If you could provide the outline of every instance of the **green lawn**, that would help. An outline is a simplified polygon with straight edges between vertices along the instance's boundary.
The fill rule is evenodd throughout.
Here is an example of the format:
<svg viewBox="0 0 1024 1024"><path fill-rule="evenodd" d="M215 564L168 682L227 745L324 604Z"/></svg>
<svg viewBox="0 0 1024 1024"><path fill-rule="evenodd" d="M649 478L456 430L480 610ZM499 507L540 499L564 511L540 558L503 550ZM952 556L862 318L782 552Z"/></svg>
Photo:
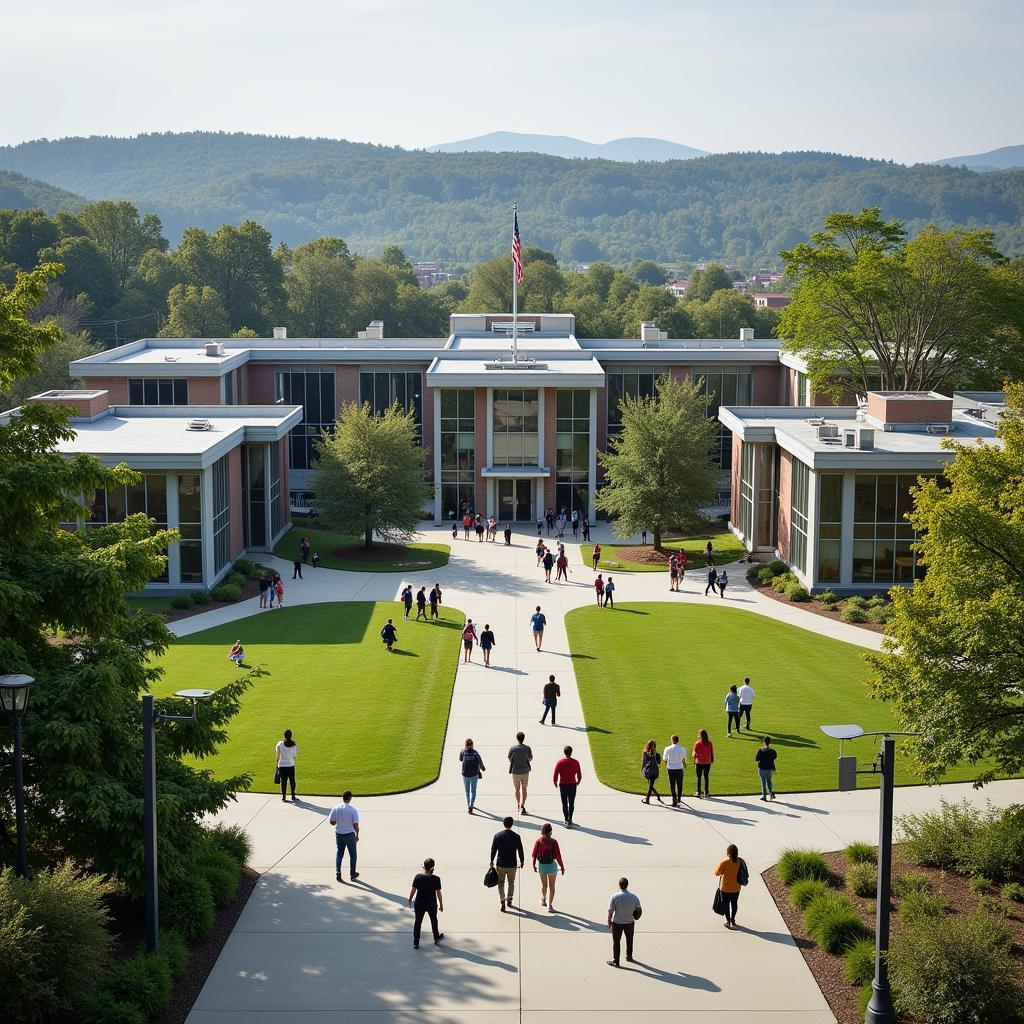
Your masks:
<svg viewBox="0 0 1024 1024"><path fill-rule="evenodd" d="M652 602L625 605L609 611L590 606L570 611L565 621L597 773L604 783L627 792L646 792L646 784L640 774L641 748L653 736L661 751L675 732L689 752L699 729L707 728L716 756L711 772L711 792L722 795L761 792L753 757L764 733L770 734L779 753L775 784L779 793L836 789L839 744L820 733L820 724L857 723L869 731L893 725L886 705L870 700L863 682L868 675L861 648L739 609ZM724 700L729 684L740 684L748 674L757 693L751 722L755 732L727 739ZM846 744L846 754L856 754L865 769L873 758L877 740L867 738ZM950 770L947 781L964 781L974 777L969 767ZM903 762L897 764L897 783L918 782ZM694 793L694 773L688 757L684 792ZM669 790L664 771L658 789ZM864 789L874 784L870 778L861 778Z"/></svg>
<svg viewBox="0 0 1024 1024"><path fill-rule="evenodd" d="M663 541L662 547L669 551L685 550L689 568L704 569L704 549L709 538L713 542L716 565L720 567L745 555L746 551L741 542L730 531L720 532L707 532L683 538ZM630 556L632 545L602 545L602 556L598 567L603 570L621 570L644 572L667 572L668 554L661 564L655 565L631 561ZM593 545L584 543L580 547L583 563L591 565Z"/></svg>
<svg viewBox="0 0 1024 1024"><path fill-rule="evenodd" d="M291 561L297 556L299 540L306 535L313 551L320 552L320 567L361 572L405 572L437 568L447 564L450 554L450 546L445 543L417 543L410 545L408 549L394 548L398 553L385 559L368 561L337 557L329 553L334 549L361 543L361 539L297 523L284 534L275 547L273 553L277 557ZM389 546L377 543L375 547L384 548Z"/></svg>
<svg viewBox="0 0 1024 1024"><path fill-rule="evenodd" d="M156 596L152 597L140 597L126 598L126 603L129 607L138 611L145 611L155 613L169 613L172 609L170 604L171 596Z"/></svg>
<svg viewBox="0 0 1024 1024"><path fill-rule="evenodd" d="M185 687L217 688L235 677L236 670L226 657L234 639L242 640L248 665L262 665L270 674L255 680L237 717L229 724L230 739L207 764L218 778L251 771L254 792L273 791L274 746L285 728L292 729L300 752L296 771L298 795L337 794L350 787L356 794L382 794L408 790L429 783L437 777L455 673L463 614L450 607L442 607L440 623L403 622L396 602L337 602L272 610L177 639L160 662L166 673L155 693L160 696ZM386 652L378 633L388 617L395 618L399 638L394 655Z"/></svg>

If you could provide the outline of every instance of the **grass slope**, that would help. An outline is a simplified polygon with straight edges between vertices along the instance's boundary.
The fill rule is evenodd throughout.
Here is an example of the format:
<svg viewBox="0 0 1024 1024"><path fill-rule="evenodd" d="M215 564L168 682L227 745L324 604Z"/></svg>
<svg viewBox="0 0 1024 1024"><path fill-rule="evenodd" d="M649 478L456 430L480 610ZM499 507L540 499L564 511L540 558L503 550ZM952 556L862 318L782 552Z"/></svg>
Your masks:
<svg viewBox="0 0 1024 1024"><path fill-rule="evenodd" d="M871 731L894 724L887 706L870 700L863 682L868 675L861 648L735 608L651 602L606 610L590 607L572 610L566 617L567 631L597 773L604 783L629 792L647 791L640 773L641 748L653 736L662 750L676 732L689 752L699 729L707 728L716 755L711 775L711 792L722 795L761 792L753 757L764 733L770 734L779 753L775 785L779 793L836 789L838 744L820 733L820 724L856 722ZM724 699L730 683L740 683L748 674L757 693L751 722L755 732L727 739ZM856 754L866 769L873 758L877 741L869 738L846 744L846 754ZM963 767L950 770L947 781L962 781L975 777L971 769ZM917 782L904 761L897 763L897 783ZM692 765L688 760L684 792L692 794L696 786ZM667 775L659 778L659 791L668 792Z"/></svg>
<svg viewBox="0 0 1024 1024"><path fill-rule="evenodd" d="M178 639L160 662L166 674L155 694L165 695L185 686L219 687L234 677L236 669L226 658L232 642L240 638L246 651L246 665L260 665L269 671L244 697L242 710L229 726L230 740L206 764L218 778L245 771L253 774L253 791L273 792L274 746L285 728L292 728L299 750L297 785L299 794L338 794L348 787L358 794L380 794L402 791L428 784L437 776L453 686L463 614L449 607L442 608L440 624L403 623L396 602L336 602L268 611ZM395 655L387 655L378 633L388 617L395 618L399 637Z"/></svg>
<svg viewBox="0 0 1024 1024"><path fill-rule="evenodd" d="M729 531L705 532L684 538L664 541L662 546L667 552L685 550L687 557L687 572L695 570L701 573L704 569L704 549L709 538L713 543L716 564L719 568L745 555L746 551L741 542ZM601 558L598 569L614 571L663 572L667 574L669 553L659 565L632 561L630 557L631 545L602 545ZM580 548L582 561L587 565L591 565L593 543L583 543Z"/></svg>
<svg viewBox="0 0 1024 1024"><path fill-rule="evenodd" d="M291 561L297 556L299 540L305 535L309 540L313 550L320 553L320 567L359 572L403 572L424 571L446 565L450 555L450 545L443 543L414 543L406 548L375 543L377 549L394 548L394 556L378 560L361 560L336 556L329 553L334 549L361 544L363 539L301 524L295 524L284 534L275 546L273 554L277 557Z"/></svg>

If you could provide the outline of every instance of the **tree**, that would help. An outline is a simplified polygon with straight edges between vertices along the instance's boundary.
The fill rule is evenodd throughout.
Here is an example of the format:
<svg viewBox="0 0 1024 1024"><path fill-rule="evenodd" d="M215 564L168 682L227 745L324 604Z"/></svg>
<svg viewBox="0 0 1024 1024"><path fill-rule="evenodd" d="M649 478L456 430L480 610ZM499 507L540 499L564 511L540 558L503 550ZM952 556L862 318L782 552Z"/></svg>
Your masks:
<svg viewBox="0 0 1024 1024"><path fill-rule="evenodd" d="M342 239L321 238L296 248L290 252L285 287L288 307L289 327L295 336L316 337L343 337L351 317L355 286L353 264L346 245Z"/></svg>
<svg viewBox="0 0 1024 1024"><path fill-rule="evenodd" d="M168 298L169 316L160 336L171 338L205 338L226 337L230 332L229 320L220 297L216 290L208 286L177 285L171 289Z"/></svg>
<svg viewBox="0 0 1024 1024"><path fill-rule="evenodd" d="M122 292L129 277L136 269L143 255L151 249L163 252L168 248L167 240L163 237L161 221L155 214L150 213L140 219L138 210L132 203L125 201L117 202L102 200L87 205L78 213L77 219L110 260Z"/></svg>
<svg viewBox="0 0 1024 1024"><path fill-rule="evenodd" d="M639 337L641 322L654 322L659 329L666 331L671 338L688 338L693 336L693 321L687 308L674 296L662 286L644 285L634 293L623 315L622 329L625 335L631 337Z"/></svg>
<svg viewBox="0 0 1024 1024"><path fill-rule="evenodd" d="M27 272L38 263L38 252L56 244L61 236L56 224L40 209L19 210L0 210L0 258Z"/></svg>
<svg viewBox="0 0 1024 1024"><path fill-rule="evenodd" d="M79 385L80 381L69 374L69 362L98 353L102 348L91 340L87 333L64 334L60 340L36 355L36 371L15 380L8 389L0 391L0 409L7 410L21 405L29 398L48 390L61 389Z"/></svg>
<svg viewBox="0 0 1024 1024"><path fill-rule="evenodd" d="M125 467L105 468L92 456L64 457L56 446L75 437L65 409L32 404L0 428L0 663L6 671L34 676L30 710L23 718L28 830L35 860L67 855L103 874L115 875L135 893L140 893L143 861L140 695L161 677L155 662L172 638L160 616L130 609L124 599L162 571L167 544L177 539L173 532L157 531L144 515L131 515L120 523L68 531L58 525L88 515L78 496L135 482L139 476ZM200 710L196 724L161 730L157 740L161 882L172 887L189 873L203 837L201 819L223 807L249 780L244 775L215 782L210 773L184 764L184 756L207 757L216 751L248 681L244 678L223 686ZM57 341L54 324L30 324L24 313L40 297L53 267L22 275L12 292L0 291L0 386L9 387L13 377L37 370L36 357ZM0 760L0 864L14 860L11 759ZM0 719L0 748L10 748L9 721ZM168 708L184 712L184 702L167 701Z"/></svg>
<svg viewBox="0 0 1024 1024"><path fill-rule="evenodd" d="M741 327L753 328L759 337L769 337L777 317L776 311L764 311L771 316L763 317L751 298L731 288L714 292L708 300L703 302L691 301L686 306L693 318L696 337L720 339L737 337Z"/></svg>
<svg viewBox="0 0 1024 1024"><path fill-rule="evenodd" d="M102 316L118 301L120 291L115 271L109 259L90 238L82 236L70 236L59 240L55 246L39 251L39 261L45 263L59 263L64 267L59 281L66 294L73 296L85 295L91 303L95 314Z"/></svg>
<svg viewBox="0 0 1024 1024"><path fill-rule="evenodd" d="M919 557L927 571L910 589L892 589L894 612L880 653L868 656L874 675L869 685L874 696L890 702L900 727L922 734L908 743L908 750L924 778L935 782L948 766L964 760L980 768L979 783L1001 774L1018 775L1024 770L1024 649L1019 642L1024 633L1024 385L1016 382L1007 388L1008 410L997 429L1003 445L943 441L956 458L945 471L946 482L929 478L917 488L913 509L907 517L919 533Z"/></svg>
<svg viewBox="0 0 1024 1024"><path fill-rule="evenodd" d="M470 278L469 292L462 305L463 312L487 312L492 313L511 312L512 303L513 264L510 254L482 263L473 268Z"/></svg>
<svg viewBox="0 0 1024 1024"><path fill-rule="evenodd" d="M648 259L632 259L626 268L626 273L642 284L658 286L665 284L667 279L664 269L655 261Z"/></svg>
<svg viewBox="0 0 1024 1024"><path fill-rule="evenodd" d="M706 414L708 399L697 384L664 377L658 381L656 397L629 397L620 401L622 432L610 440L607 452L598 452L598 461L604 470L606 485L597 491L596 506L613 518L613 533L624 539L644 529L652 529L655 548L660 548L663 531L670 529L689 529L705 519L701 510L713 502L720 472L710 456L718 435L718 423Z"/></svg>
<svg viewBox="0 0 1024 1024"><path fill-rule="evenodd" d="M690 275L685 295L686 301L707 301L715 292L723 290L732 290L732 278L720 264L712 262L706 265L705 269L695 269Z"/></svg>
<svg viewBox="0 0 1024 1024"><path fill-rule="evenodd" d="M836 392L838 375L849 375L857 390L884 389L928 390L955 382L980 359L984 359L996 336L1009 331L1019 352L1024 328L1024 286L1012 276L996 273L1004 259L995 247L991 231L959 228L942 232L931 225L910 241L900 220L882 221L878 207L855 213L832 213L812 239L780 254L787 262L786 272L797 281L792 301L781 313L780 334L786 338L786 348L805 357L815 390Z"/></svg>
<svg viewBox="0 0 1024 1024"><path fill-rule="evenodd" d="M342 407L333 433L325 435L317 444L319 460L314 473L312 487L323 522L345 534L363 536L365 547L372 547L374 532L388 543L408 542L416 531L425 503L432 493L425 483L422 450L416 442L416 426L413 412L400 409L397 403L383 413L374 415L367 404L350 403Z"/></svg>

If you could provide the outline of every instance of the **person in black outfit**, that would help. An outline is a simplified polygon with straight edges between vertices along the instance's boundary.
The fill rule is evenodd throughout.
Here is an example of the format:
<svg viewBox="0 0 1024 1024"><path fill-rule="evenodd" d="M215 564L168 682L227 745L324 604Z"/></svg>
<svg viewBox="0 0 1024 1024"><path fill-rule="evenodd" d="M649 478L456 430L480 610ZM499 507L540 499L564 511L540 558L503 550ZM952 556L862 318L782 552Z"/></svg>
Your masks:
<svg viewBox="0 0 1024 1024"><path fill-rule="evenodd" d="M707 579L707 585L705 591L705 596L707 596L710 590L712 592L717 592L717 585L718 575L716 570L713 565L708 568Z"/></svg>
<svg viewBox="0 0 1024 1024"><path fill-rule="evenodd" d="M511 906L514 893L517 868L523 868L525 861L524 851L520 835L512 831L514 820L510 815L503 819L503 829L493 836L490 853L490 865L496 868L498 876L498 888L501 912L505 912L507 906ZM506 881L509 886L506 898Z"/></svg>
<svg viewBox="0 0 1024 1024"><path fill-rule="evenodd" d="M545 582L551 583L550 574L554 564L555 560L550 550L546 550L543 559L543 565L545 573Z"/></svg>
<svg viewBox="0 0 1024 1024"><path fill-rule="evenodd" d="M512 531L510 525L506 524L503 531L504 538L504 542L505 546L511 546L511 541Z"/></svg>
<svg viewBox="0 0 1024 1024"><path fill-rule="evenodd" d="M386 648L389 653L393 652L393 647L397 639L397 632L393 624L392 619L388 619L387 622L380 632L381 637L386 646Z"/></svg>
<svg viewBox="0 0 1024 1024"><path fill-rule="evenodd" d="M413 592L411 584L408 584L402 592L401 598L404 605L405 612L404 617L408 619L413 603Z"/></svg>
<svg viewBox="0 0 1024 1024"><path fill-rule="evenodd" d="M426 609L427 599L425 586L421 586L416 595L417 612L416 621L419 621L421 617L425 621L427 620Z"/></svg>
<svg viewBox="0 0 1024 1024"><path fill-rule="evenodd" d="M642 755L642 775L648 782L648 790L643 802L649 804L651 795L655 796L659 803L664 803L655 788L656 783L660 773L661 756L657 749L655 740L651 738L645 746Z"/></svg>
<svg viewBox="0 0 1024 1024"><path fill-rule="evenodd" d="M423 872L415 875L409 895L409 905L414 908L413 949L419 949L422 920L425 914L430 918L434 944L439 943L444 937L444 933L438 931L437 913L443 912L443 899L441 881L434 873L435 861L431 858L426 858L423 863Z"/></svg>
<svg viewBox="0 0 1024 1024"><path fill-rule="evenodd" d="M761 800L766 802L770 798L773 802L776 798L773 783L773 776L775 771L777 752L771 745L771 736L763 736L763 746L756 751L755 758L761 783L762 793Z"/></svg>
<svg viewBox="0 0 1024 1024"><path fill-rule="evenodd" d="M302 562L300 558L293 559L293 580L297 578L302 578Z"/></svg>
<svg viewBox="0 0 1024 1024"><path fill-rule="evenodd" d="M439 584L435 583L429 595L430 613L431 618L439 618L438 607L442 602L442 593Z"/></svg>

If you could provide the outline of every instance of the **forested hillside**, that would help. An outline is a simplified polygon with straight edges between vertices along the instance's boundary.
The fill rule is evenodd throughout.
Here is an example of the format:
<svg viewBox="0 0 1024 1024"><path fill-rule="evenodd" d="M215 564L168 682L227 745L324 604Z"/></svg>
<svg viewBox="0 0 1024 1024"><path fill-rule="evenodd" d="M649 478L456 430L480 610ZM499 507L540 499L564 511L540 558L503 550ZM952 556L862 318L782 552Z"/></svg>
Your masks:
<svg viewBox="0 0 1024 1024"><path fill-rule="evenodd" d="M175 243L186 226L217 227L251 218L271 230L275 241L296 245L320 235L342 235L355 250L373 255L391 244L400 245L412 259L433 258L476 263L508 249L510 204L518 199L524 243L540 246L563 260L627 262L638 257L673 263L713 257L741 264L776 261L778 252L805 239L832 210L879 206L884 216L903 219L912 233L928 223L990 226L1002 251L1013 254L1024 251L1024 170L979 174L962 168L898 164L820 153L714 155L696 160L630 164L598 160L570 160L537 154L432 153L322 139L295 139L237 134L193 133L144 135L134 139L84 138L34 142L0 149L0 165L90 198L128 199L160 216L167 237Z"/></svg>
<svg viewBox="0 0 1024 1024"><path fill-rule="evenodd" d="M0 170L0 209L25 210L35 208L40 208L51 214L61 211L78 209L85 204L85 200L74 194L41 181L34 180L18 173Z"/></svg>

